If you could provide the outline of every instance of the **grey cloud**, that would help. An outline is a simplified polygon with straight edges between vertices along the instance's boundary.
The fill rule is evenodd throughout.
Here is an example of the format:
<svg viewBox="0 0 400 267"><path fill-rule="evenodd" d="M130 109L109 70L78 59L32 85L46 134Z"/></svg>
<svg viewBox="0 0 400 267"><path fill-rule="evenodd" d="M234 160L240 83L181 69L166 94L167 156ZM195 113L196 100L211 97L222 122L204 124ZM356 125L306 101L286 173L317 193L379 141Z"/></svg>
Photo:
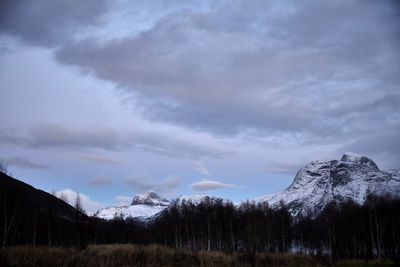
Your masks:
<svg viewBox="0 0 400 267"><path fill-rule="evenodd" d="M363 153L372 153L389 152L398 154L400 157L400 150L399 152L400 142L400 129L382 129L383 131L377 134L374 133L366 137L361 139L357 139L353 142L348 145L344 146L343 151L359 151Z"/></svg>
<svg viewBox="0 0 400 267"><path fill-rule="evenodd" d="M200 157L212 157L216 158L225 157L231 155L231 151L226 151L207 145L201 144L191 140L184 140L174 135L157 132L149 132L137 130L124 130L123 132L112 129L96 127L73 128L54 124L41 124L30 128L27 133L20 133L24 131L13 129L0 129L0 142L4 142L23 146L34 149L45 148L86 149L100 149L116 151L121 151L131 149L144 151L152 153L174 157L186 157L196 159ZM110 160L94 156L84 156L80 158L97 162L101 161L110 163Z"/></svg>
<svg viewBox="0 0 400 267"><path fill-rule="evenodd" d="M208 12L192 10L181 11L164 16L152 28L137 35L109 41L90 39L70 43L57 51L56 56L60 62L77 66L90 71L102 79L113 81L125 92L130 92L140 99L140 104L145 108L144 115L153 120L167 121L195 129L205 130L221 134L235 134L246 129L253 129L263 134L289 133L306 136L319 141L363 133L364 122L374 121L385 127L385 114L369 109L362 113L348 107L355 103L361 107L395 93L399 83L400 58L398 50L400 31L400 25L393 22L398 15L399 7L392 2L336 1L332 3L309 1L300 4L289 2L274 4L264 1L254 4L244 0L229 4L211 6ZM399 110L390 103L379 103L385 106L387 112L399 115ZM360 122L353 126L354 121Z"/></svg>
<svg viewBox="0 0 400 267"><path fill-rule="evenodd" d="M93 127L79 128L81 129L70 128L56 124L44 124L40 125L37 125L30 128L28 135L25 140L27 146L32 148L53 147L87 147L92 148L115 149L121 149L124 142L118 136L117 132L111 129L100 129Z"/></svg>
<svg viewBox="0 0 400 267"><path fill-rule="evenodd" d="M102 156L97 155L81 154L76 154L75 157L80 159L83 160L95 163L101 164L120 165L126 165L126 162L119 160Z"/></svg>
<svg viewBox="0 0 400 267"><path fill-rule="evenodd" d="M0 2L0 33L15 36L30 44L44 46L55 46L66 40L71 39L74 34L78 33L88 27L97 25L101 23L102 17L107 11L107 1L103 0L91 0L75 1L53 0L49 1L45 0L29 1L19 0L5 1Z"/></svg>
<svg viewBox="0 0 400 267"><path fill-rule="evenodd" d="M18 129L12 128L2 128L4 129L0 129L0 142L7 143L9 143L17 145L24 145L26 142L26 138L16 133L19 132Z"/></svg>
<svg viewBox="0 0 400 267"><path fill-rule="evenodd" d="M168 197L174 196L181 184L181 178L176 175L171 175L166 178L162 180L157 181L152 179L146 175L136 175L127 177L123 180L125 184L131 186L141 193L145 192L149 190L153 190Z"/></svg>
<svg viewBox="0 0 400 267"><path fill-rule="evenodd" d="M10 157L3 160L6 161L8 165L13 166L24 168L35 169L42 169L49 168L49 166L42 164L35 163L24 157L20 156L13 156L15 157Z"/></svg>
<svg viewBox="0 0 400 267"><path fill-rule="evenodd" d="M366 102L360 103L355 101L352 103L347 103L340 108L342 109L332 108L328 108L326 112L333 116L339 116L337 117L343 116L347 114L356 114L359 116L368 116L371 111L380 115L371 119L380 119L384 118L388 115L398 115L397 109L400 105L400 94L393 93L389 93L381 97L374 99L364 101ZM393 114L389 113L394 110Z"/></svg>
<svg viewBox="0 0 400 267"><path fill-rule="evenodd" d="M192 163L195 165L195 169L199 172L204 175L211 175L210 171L206 168L202 162L198 161Z"/></svg>
<svg viewBox="0 0 400 267"><path fill-rule="evenodd" d="M107 185L113 183L114 179L107 177L96 177L92 179L87 183L90 185L96 186L103 185Z"/></svg>
<svg viewBox="0 0 400 267"><path fill-rule="evenodd" d="M300 168L304 167L305 163L292 163L278 162L274 162L276 163L271 163L267 164L267 167L265 171L267 173L277 174L294 175L297 173Z"/></svg>
<svg viewBox="0 0 400 267"><path fill-rule="evenodd" d="M218 189L229 188L240 188L240 187L235 185L222 183L217 181L207 180L202 181L196 182L191 184L190 187L193 191L202 192L210 191Z"/></svg>

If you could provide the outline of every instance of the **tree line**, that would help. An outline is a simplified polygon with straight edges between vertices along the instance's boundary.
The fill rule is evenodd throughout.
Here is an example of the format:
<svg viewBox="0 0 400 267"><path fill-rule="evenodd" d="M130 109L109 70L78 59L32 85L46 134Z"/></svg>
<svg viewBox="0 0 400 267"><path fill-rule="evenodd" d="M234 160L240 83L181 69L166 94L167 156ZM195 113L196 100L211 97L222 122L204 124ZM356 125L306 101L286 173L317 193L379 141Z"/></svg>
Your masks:
<svg viewBox="0 0 400 267"><path fill-rule="evenodd" d="M369 195L362 206L351 200L332 201L316 216L312 214L299 214L295 217L290 214L288 209L282 202L278 207L272 208L266 203L255 203L247 202L237 207L217 199L205 199L198 205L188 202L176 203L162 213L158 219L151 226L152 233L158 243L179 248L210 250L219 250L227 252L240 251L253 253L262 252L297 252L320 256L330 256L333 260L343 258L399 258L400 230L400 199L387 195L383 196Z"/></svg>
<svg viewBox="0 0 400 267"><path fill-rule="evenodd" d="M270 208L267 203L260 203L258 204L247 202L237 208L230 202L226 202L221 199L209 198L205 198L202 202L197 205L190 202L175 203L167 209L155 220L151 226L151 230L158 243L162 243L172 247L199 250L216 250L228 252L238 251L251 252L288 252L292 238L292 218L287 208L282 204L279 208L275 209Z"/></svg>
<svg viewBox="0 0 400 267"><path fill-rule="evenodd" d="M347 200L340 202L330 202L316 218L312 218L312 216L299 216L298 220L293 226L293 240L299 249L308 253L317 254L326 254L335 259L342 258L390 258L399 259L400 231L400 198L394 198L389 195L381 196L369 195L363 205L359 205L351 200Z"/></svg>

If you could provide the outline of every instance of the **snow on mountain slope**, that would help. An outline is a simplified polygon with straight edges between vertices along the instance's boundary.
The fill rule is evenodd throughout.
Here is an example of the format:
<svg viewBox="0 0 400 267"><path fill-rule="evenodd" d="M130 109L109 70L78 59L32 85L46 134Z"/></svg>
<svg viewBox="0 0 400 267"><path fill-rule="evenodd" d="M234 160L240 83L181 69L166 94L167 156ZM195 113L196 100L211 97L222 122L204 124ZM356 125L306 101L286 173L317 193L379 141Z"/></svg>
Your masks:
<svg viewBox="0 0 400 267"><path fill-rule="evenodd" d="M287 188L281 191L266 195L253 199L256 202L267 202L273 207L278 206L281 201L288 206L291 213L295 215L299 212L304 213L308 211L314 213L322 210L326 204L333 200L339 200L351 199L360 204L363 203L368 193L372 193L380 195L387 193L400 196L400 186L399 171L395 170L390 172L380 171L376 163L366 157L352 153L345 153L342 157L340 161L334 160L326 162L322 161L314 161L299 170L292 184Z"/></svg>
<svg viewBox="0 0 400 267"><path fill-rule="evenodd" d="M156 214L168 207L166 206L153 206L138 204L137 205L117 207L110 207L99 210L94 216L100 218L104 219L109 220L113 219L117 217L121 217L125 219L130 217L131 218L139 219L144 221L150 218Z"/></svg>
<svg viewBox="0 0 400 267"><path fill-rule="evenodd" d="M204 193L195 193L193 194L181 195L176 201L178 205L182 203L183 201L187 202L191 202L193 204L197 205L207 198L214 199L220 199L225 203L231 202L229 199L218 197Z"/></svg>
<svg viewBox="0 0 400 267"><path fill-rule="evenodd" d="M134 197L132 202L131 205L135 205L142 204L152 206L164 206L169 205L169 201L160 197L157 193L152 190L149 190L147 193L143 194L138 194Z"/></svg>
<svg viewBox="0 0 400 267"><path fill-rule="evenodd" d="M156 216L162 211L166 209L171 203L167 200L162 198L153 191L151 190L144 194L139 194L134 197L131 206L123 206L119 207L113 206L101 209L94 214L94 216L100 218L104 219L109 220L113 219L117 217L121 217L125 219L130 217L146 222L150 220ZM230 200L203 193L196 193L194 194L182 195L175 201L179 206L183 202L189 203L190 202L196 205L207 198L214 199L221 199L225 203L231 202Z"/></svg>
<svg viewBox="0 0 400 267"><path fill-rule="evenodd" d="M104 208L97 211L93 216L104 219L109 220L110 220L116 217L120 217L121 215L129 206L122 206L118 207L116 206L112 206L110 207Z"/></svg>
<svg viewBox="0 0 400 267"><path fill-rule="evenodd" d="M370 159L366 157L352 153L345 153L340 160L324 161L313 161L298 171L292 184L287 188L281 191L266 195L253 199L256 203L263 202L268 202L271 207L278 207L282 201L288 207L290 212L295 215L308 212L317 213L323 209L327 203L333 200L341 201L342 200L351 199L361 205L364 201L369 192L380 195L388 193L392 195L400 196L400 170L392 170L388 172L379 170L378 166ZM105 219L112 219L116 216L126 218L131 217L147 222L158 215L162 211L168 207L172 203L167 200L162 198L153 191L150 191L144 194L139 194L134 197L131 206L115 207L110 207L99 210L94 216ZM182 195L175 201L179 206L183 202L190 202L196 205L207 198L214 199L221 199L225 203L231 203L231 200L203 193L196 193L194 194ZM242 203L235 203L236 207Z"/></svg>
<svg viewBox="0 0 400 267"><path fill-rule="evenodd" d="M124 206L118 207L114 206L101 209L94 214L94 216L100 218L108 220L112 219L116 217L121 217L125 219L130 217L144 221L149 219L169 206L170 202L167 200L162 198L157 194L151 190L144 194L139 194L134 197L131 206Z"/></svg>

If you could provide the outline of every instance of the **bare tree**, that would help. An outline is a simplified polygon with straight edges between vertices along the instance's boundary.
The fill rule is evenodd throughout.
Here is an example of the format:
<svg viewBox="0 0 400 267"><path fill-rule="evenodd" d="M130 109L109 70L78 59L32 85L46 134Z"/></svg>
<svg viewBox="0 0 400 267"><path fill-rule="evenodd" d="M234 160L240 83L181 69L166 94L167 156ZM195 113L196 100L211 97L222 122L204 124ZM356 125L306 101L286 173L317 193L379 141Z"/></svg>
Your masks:
<svg viewBox="0 0 400 267"><path fill-rule="evenodd" d="M78 192L77 194L74 206L78 211L85 213L85 212L82 206L81 201L80 195Z"/></svg>
<svg viewBox="0 0 400 267"><path fill-rule="evenodd" d="M5 191L3 195L4 201L3 200L4 206L4 211L3 215L4 221L3 235L2 246L3 250L6 247L9 235L10 235L11 229L14 223L15 218L17 213L17 206L16 202L14 202L14 206L11 210L7 208L7 200ZM11 203L10 206L11 207L12 207Z"/></svg>

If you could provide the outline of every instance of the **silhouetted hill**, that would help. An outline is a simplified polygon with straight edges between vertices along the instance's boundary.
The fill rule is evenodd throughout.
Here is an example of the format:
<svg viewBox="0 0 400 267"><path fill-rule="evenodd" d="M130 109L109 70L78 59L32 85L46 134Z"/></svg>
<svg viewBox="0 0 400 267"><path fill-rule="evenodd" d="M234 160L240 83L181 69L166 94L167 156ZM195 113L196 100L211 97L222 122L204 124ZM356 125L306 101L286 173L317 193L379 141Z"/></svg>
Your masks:
<svg viewBox="0 0 400 267"><path fill-rule="evenodd" d="M13 178L1 172L0 173L0 202L10 202L11 199L15 206L16 205L24 209L28 208L40 212L47 212L51 213L55 216L73 220L79 213L79 216L86 217L83 213L78 212L74 207L54 196L48 193L33 187L23 182Z"/></svg>
<svg viewBox="0 0 400 267"><path fill-rule="evenodd" d="M97 218L90 217L49 193L37 189L27 184L0 172L0 239L2 247L17 245L30 245L34 247L38 245L55 246L74 246L80 249L85 248L87 244L106 243L127 243L133 240L142 244L151 239L147 235L147 230L138 227L134 221L126 221L121 220L107 221Z"/></svg>

